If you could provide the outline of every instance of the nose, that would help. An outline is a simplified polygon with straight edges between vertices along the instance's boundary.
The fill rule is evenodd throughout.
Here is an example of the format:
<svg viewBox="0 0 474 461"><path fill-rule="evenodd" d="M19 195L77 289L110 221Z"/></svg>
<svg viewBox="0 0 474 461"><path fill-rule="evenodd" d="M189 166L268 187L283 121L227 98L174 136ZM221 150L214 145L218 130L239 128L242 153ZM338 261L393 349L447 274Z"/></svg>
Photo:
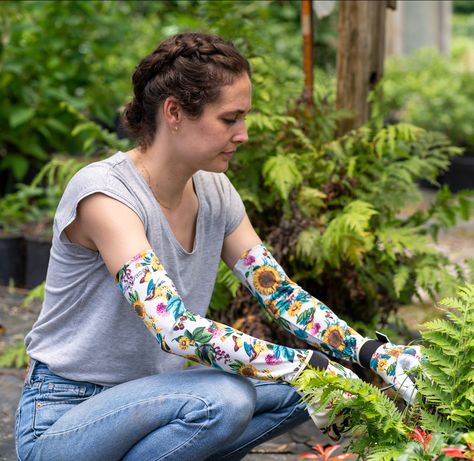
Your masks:
<svg viewBox="0 0 474 461"><path fill-rule="evenodd" d="M232 139L233 142L238 144L242 144L248 142L248 133L246 124L244 120L242 120L242 122L238 130L234 135Z"/></svg>

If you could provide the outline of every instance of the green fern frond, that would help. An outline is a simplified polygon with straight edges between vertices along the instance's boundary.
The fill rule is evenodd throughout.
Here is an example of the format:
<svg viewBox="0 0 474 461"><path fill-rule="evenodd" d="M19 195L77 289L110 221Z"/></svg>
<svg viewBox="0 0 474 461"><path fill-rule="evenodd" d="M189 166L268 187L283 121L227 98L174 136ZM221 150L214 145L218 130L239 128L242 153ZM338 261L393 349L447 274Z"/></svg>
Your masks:
<svg viewBox="0 0 474 461"><path fill-rule="evenodd" d="M432 414L425 410L421 408L420 414L422 425L427 431L435 432L445 434L452 434L458 431L458 427L452 422L441 416L437 414Z"/></svg>
<svg viewBox="0 0 474 461"><path fill-rule="evenodd" d="M422 329L423 328L431 331L427 335L434 333L432 332L440 333L447 336L447 339L451 339L453 344L461 337L461 332L454 324L443 319L435 319L435 320L427 322L422 325Z"/></svg>
<svg viewBox="0 0 474 461"><path fill-rule="evenodd" d="M343 212L331 221L322 237L322 246L325 259L337 268L345 260L355 265L360 265L364 254L373 248L374 236L370 231L370 219L378 213L371 204L361 201L353 201L344 208Z"/></svg>
<svg viewBox="0 0 474 461"><path fill-rule="evenodd" d="M305 229L299 234L298 239L296 245L296 253L297 257L303 260L307 261L311 264L315 264L317 260L321 258L322 254L321 241L321 234L319 230L313 227Z"/></svg>
<svg viewBox="0 0 474 461"><path fill-rule="evenodd" d="M296 163L292 158L290 154L283 155L278 153L277 155L270 157L263 165L262 173L264 178L265 184L275 191L282 200L287 200L290 192L292 189L301 184L303 178Z"/></svg>

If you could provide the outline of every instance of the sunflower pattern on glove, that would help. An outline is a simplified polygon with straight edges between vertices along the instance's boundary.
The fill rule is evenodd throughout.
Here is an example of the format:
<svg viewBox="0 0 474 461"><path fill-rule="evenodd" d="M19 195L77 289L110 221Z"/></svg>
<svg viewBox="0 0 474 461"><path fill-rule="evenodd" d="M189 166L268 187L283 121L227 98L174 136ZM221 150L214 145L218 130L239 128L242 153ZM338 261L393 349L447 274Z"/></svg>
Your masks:
<svg viewBox="0 0 474 461"><path fill-rule="evenodd" d="M330 308L307 292L291 280L263 244L259 244L243 254L234 267L233 272L256 298L259 303L282 327L301 339L335 357L352 361L358 363L358 353L361 347L367 340L334 314Z"/></svg>
<svg viewBox="0 0 474 461"><path fill-rule="evenodd" d="M417 393L415 385L412 380L406 373L410 370L419 366L424 360L422 355L420 346L407 346L397 345L390 343L385 343L375 350L370 361L370 368L378 374L387 384L392 385L397 392L401 395L406 402L413 403Z"/></svg>
<svg viewBox="0 0 474 461"><path fill-rule="evenodd" d="M186 308L174 285L152 249L137 255L125 264L116 276L116 282L136 313L144 322L163 350L205 365L249 377L265 380L277 380L291 381L304 368L312 353L308 350L300 350L274 344L258 339L225 325L194 314Z"/></svg>

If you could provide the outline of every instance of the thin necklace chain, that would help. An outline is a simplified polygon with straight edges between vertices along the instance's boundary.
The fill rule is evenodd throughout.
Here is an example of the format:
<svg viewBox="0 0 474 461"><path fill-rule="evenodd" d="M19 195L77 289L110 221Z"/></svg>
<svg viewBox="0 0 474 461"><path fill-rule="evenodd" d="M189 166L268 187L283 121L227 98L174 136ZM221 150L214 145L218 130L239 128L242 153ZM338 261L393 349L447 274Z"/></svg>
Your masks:
<svg viewBox="0 0 474 461"><path fill-rule="evenodd" d="M149 188L157 202L164 208L170 211L172 210L172 207L163 204L157 196L152 186L151 181L151 176L148 170L144 164L141 158L139 158L139 166L142 171L142 173L144 173L146 177L145 179ZM182 197L181 199L177 206L181 205Z"/></svg>

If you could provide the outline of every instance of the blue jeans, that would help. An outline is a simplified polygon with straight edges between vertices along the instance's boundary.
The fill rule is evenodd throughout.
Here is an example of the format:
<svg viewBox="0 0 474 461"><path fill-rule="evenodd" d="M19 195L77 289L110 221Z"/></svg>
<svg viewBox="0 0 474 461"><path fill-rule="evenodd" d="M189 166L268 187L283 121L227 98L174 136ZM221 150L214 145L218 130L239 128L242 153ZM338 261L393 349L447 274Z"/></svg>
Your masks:
<svg viewBox="0 0 474 461"><path fill-rule="evenodd" d="M219 460L241 460L251 448L284 432L306 420L308 415L297 394L290 385L258 381L203 367L193 367L187 370L151 376L109 387L64 379L50 372L45 364L32 360L25 382L16 417L17 457L22 461L65 461L72 459L76 461Z"/></svg>

